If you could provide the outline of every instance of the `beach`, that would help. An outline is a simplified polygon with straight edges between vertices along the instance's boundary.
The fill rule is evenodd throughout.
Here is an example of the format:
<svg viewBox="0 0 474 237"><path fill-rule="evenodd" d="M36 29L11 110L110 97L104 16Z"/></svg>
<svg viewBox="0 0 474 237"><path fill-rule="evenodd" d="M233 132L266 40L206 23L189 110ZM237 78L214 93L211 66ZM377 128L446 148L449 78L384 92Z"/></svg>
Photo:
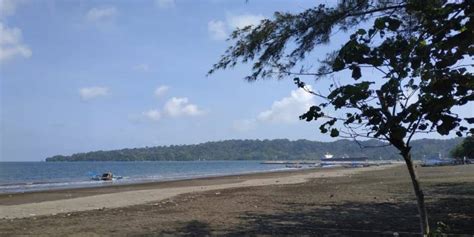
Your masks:
<svg viewBox="0 0 474 237"><path fill-rule="evenodd" d="M32 235L55 236L74 235L78 236L111 235L199 235L315 234L370 235L390 234L395 231L409 235L418 232L417 210L406 168L399 165L386 166L347 169L341 168L304 170L237 175L176 181L35 192L0 195L0 235ZM439 220L448 225L453 234L473 234L474 208L474 165L423 168L419 169L426 196L430 217L433 224Z"/></svg>

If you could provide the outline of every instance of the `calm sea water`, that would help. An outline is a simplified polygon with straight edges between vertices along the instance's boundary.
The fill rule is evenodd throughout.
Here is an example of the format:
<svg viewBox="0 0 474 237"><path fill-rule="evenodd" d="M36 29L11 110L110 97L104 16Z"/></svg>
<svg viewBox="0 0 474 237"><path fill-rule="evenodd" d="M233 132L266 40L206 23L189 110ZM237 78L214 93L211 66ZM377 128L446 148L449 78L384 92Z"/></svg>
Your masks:
<svg viewBox="0 0 474 237"><path fill-rule="evenodd" d="M224 175L249 173L278 170L286 169L284 165L264 165L257 161L157 161L153 162L0 162L0 193L5 193L24 192L55 189L98 186L141 182L173 180ZM91 180L92 176L110 171L113 172L114 176L122 176L123 179L111 181L95 181Z"/></svg>

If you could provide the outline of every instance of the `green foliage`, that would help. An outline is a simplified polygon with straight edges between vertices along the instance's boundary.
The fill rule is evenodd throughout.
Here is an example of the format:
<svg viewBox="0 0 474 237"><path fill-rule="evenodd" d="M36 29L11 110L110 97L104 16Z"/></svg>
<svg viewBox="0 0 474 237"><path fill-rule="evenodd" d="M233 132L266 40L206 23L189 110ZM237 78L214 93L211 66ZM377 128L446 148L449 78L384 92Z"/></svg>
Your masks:
<svg viewBox="0 0 474 237"><path fill-rule="evenodd" d="M474 4L470 1L449 1L443 0L421 1L408 0L396 1L350 1L341 1L336 7L327 7L323 5L308 9L298 14L276 12L272 19L263 20L258 26L235 30L231 37L232 44L208 73L232 67L240 63L253 62L252 73L245 78L250 81L262 78L278 78L293 77L296 85L317 96L323 102L313 106L299 118L308 121L321 121L320 129L321 133L329 133L332 137L339 136L353 138L363 137L380 139L390 143L406 155L411 149L410 142L414 134L419 133L436 132L442 135L447 135L454 131L458 136L474 133L474 128L469 129L466 124L474 124L474 118L462 118L451 110L456 107L464 106L474 100L474 77L472 73L472 58L474 54ZM354 31L341 48L322 59L320 68L315 72L309 71L304 63L312 64L315 60L307 61L308 55L321 56L313 51L315 47L328 43L335 31ZM319 79L325 76L339 73L345 71L351 71L351 78L339 80L331 86L329 93L325 94L309 90L301 77L310 76ZM374 79L370 71L376 71L381 75ZM365 23L374 22L364 29L359 27ZM357 82L370 76L370 81ZM340 116L339 110L343 110L346 116ZM296 67L301 67L299 71L291 71Z"/></svg>
<svg viewBox="0 0 474 237"><path fill-rule="evenodd" d="M451 229L448 225L441 221L439 221L436 223L436 227L433 231L433 232L429 234L429 237L442 237L447 236L447 232L448 234L451 230Z"/></svg>
<svg viewBox="0 0 474 237"><path fill-rule="evenodd" d="M474 118L463 118L453 111L456 107L466 106L474 101L474 76L472 72L474 51L474 5L472 0L457 1L439 0L343 0L335 7L320 5L297 14L275 12L273 19L264 20L258 26L235 30L231 37L233 43L209 72L233 67L239 63L253 62L252 72L246 79L298 77L294 79L296 85L323 100L299 118L309 121L317 121L323 124L319 127L321 133L329 132L332 137L339 136L353 138L365 137L386 141L395 147L405 159L411 177L419 208L421 233L429 234L429 226L422 192L411 160L414 144L410 143L416 133L436 132L444 136L454 132L459 136L474 134L474 128L465 127L474 122ZM308 70L316 60L305 60L309 56L319 57L314 47L329 43L334 31L349 31L353 33L341 48L322 59L320 68L315 72ZM343 71L350 71L352 77L334 81L328 93L310 90L299 77L310 76L319 79L329 75L344 75ZM362 30L362 22L374 23ZM370 77L370 81L356 82ZM378 71L375 79L372 71ZM298 66L300 71L291 71Z"/></svg>
<svg viewBox="0 0 474 237"><path fill-rule="evenodd" d="M466 158L474 159L474 136L471 136L467 137L459 144L452 150L451 150L450 154L452 157L459 158L468 157Z"/></svg>
<svg viewBox="0 0 474 237"><path fill-rule="evenodd" d="M153 161L176 160L182 161L195 160L319 160L326 152L330 152L336 156L350 155L351 156L366 156L370 159L398 159L397 151L391 147L380 147L385 145L379 141L373 140L364 141L359 145L356 142L347 140L340 140L333 142L320 142L305 140L292 141L285 139L279 139L275 140L231 140L216 142L210 142L194 145L180 145L153 147L138 148L106 151L98 151L74 154L70 156L57 155L46 159L46 161ZM421 159L424 157L437 157L439 152L446 157L451 149L462 141L458 137L457 139L443 140L428 139L413 141L416 146L413 150L413 157ZM379 147L362 149L360 145L369 147Z"/></svg>

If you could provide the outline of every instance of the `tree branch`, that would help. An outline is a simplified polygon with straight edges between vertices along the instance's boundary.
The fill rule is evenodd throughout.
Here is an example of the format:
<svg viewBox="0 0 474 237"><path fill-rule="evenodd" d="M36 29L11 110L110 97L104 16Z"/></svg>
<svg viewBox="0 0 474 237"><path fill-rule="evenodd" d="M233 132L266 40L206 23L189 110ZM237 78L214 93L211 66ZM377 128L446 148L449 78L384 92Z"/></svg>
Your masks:
<svg viewBox="0 0 474 237"><path fill-rule="evenodd" d="M378 12L395 9L402 8L408 7L406 6L409 4L400 4L402 5L389 6L380 8L376 8L371 10L359 12L354 13L350 14L347 14L347 16L358 16L370 14L377 12Z"/></svg>

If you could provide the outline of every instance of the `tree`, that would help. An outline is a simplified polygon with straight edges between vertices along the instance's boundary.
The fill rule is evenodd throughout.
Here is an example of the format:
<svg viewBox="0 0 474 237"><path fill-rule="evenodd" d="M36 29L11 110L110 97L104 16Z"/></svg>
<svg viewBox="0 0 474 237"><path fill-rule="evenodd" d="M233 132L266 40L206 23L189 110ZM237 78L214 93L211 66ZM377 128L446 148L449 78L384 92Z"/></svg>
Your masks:
<svg viewBox="0 0 474 237"><path fill-rule="evenodd" d="M319 121L321 133L329 133L331 137L376 138L387 142L396 148L404 159L409 172L418 204L421 232L427 236L430 231L423 193L411 155L411 142L414 134L436 132L444 136L454 132L460 136L474 133L474 129L467 127L474 122L474 118L463 118L452 110L457 107L470 106L474 98L474 78L472 73L474 49L474 22L472 18L474 5L472 0L458 1L432 0L345 0L332 7L320 5L297 14L276 12L272 19L262 20L258 26L249 26L235 30L230 37L231 45L209 72L233 67L241 63L252 63L251 73L245 79L249 81L267 78L293 78L296 85L317 97L320 101L299 118L308 121ZM351 32L350 37L342 47L324 56L319 55L315 48L327 44L338 31ZM316 79L316 83L324 79L332 78L332 83L326 92L316 86L311 89L305 80L309 77ZM312 70L312 64L316 63L315 58L319 61L318 70ZM343 79L334 79L336 74Z"/></svg>
<svg viewBox="0 0 474 237"><path fill-rule="evenodd" d="M474 158L474 136L468 136L458 145L452 150L451 151L451 155L456 158L463 159L464 157L472 159Z"/></svg>

